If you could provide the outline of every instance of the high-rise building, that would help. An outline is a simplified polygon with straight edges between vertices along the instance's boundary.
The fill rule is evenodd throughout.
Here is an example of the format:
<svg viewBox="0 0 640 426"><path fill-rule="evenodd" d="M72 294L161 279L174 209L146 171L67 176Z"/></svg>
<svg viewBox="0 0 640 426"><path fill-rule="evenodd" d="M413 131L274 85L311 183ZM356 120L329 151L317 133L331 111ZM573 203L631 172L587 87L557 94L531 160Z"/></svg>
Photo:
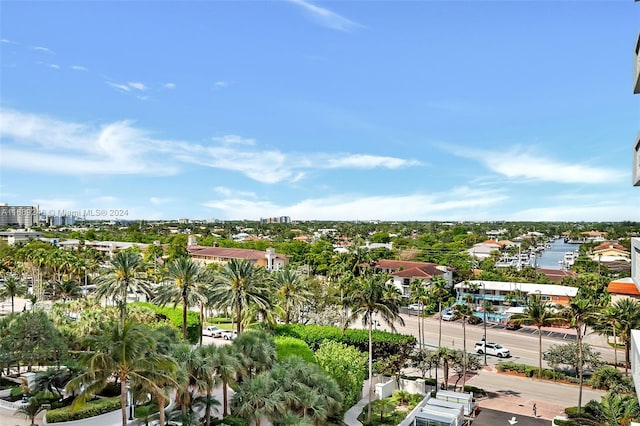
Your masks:
<svg viewBox="0 0 640 426"><path fill-rule="evenodd" d="M39 223L39 206L11 206L6 203L0 203L0 226L15 226L26 227L37 226Z"/></svg>

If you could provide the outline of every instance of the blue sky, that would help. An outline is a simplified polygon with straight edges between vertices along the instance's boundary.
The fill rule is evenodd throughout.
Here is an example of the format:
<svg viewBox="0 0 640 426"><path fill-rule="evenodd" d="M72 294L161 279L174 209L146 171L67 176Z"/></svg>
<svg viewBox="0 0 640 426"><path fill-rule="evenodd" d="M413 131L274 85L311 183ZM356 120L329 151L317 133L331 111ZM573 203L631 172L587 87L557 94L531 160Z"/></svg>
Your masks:
<svg viewBox="0 0 640 426"><path fill-rule="evenodd" d="M38 205L44 211L125 209L129 219L254 219L284 215L296 220L468 220L603 221L640 220L640 188L631 187L632 146L640 127L640 95L632 95L633 50L640 25L640 4L629 0L590 2L451 1L280 1L77 1L59 2L5 1L0 2L0 201L15 205Z"/></svg>

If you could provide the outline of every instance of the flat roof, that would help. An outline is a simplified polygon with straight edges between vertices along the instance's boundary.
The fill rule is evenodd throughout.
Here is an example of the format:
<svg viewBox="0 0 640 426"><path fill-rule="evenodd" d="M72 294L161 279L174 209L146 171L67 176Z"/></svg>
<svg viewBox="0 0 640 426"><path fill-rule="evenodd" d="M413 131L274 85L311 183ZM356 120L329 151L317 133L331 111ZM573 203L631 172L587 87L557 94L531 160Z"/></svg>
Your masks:
<svg viewBox="0 0 640 426"><path fill-rule="evenodd" d="M562 296L575 297L578 291L578 287L571 287L552 284L524 283L508 282L488 281L470 280L472 281L461 282L455 285L455 289L461 289L468 288L472 285L477 285L480 291L483 289L497 291L512 291L519 290L526 293L534 293L539 292L543 295Z"/></svg>

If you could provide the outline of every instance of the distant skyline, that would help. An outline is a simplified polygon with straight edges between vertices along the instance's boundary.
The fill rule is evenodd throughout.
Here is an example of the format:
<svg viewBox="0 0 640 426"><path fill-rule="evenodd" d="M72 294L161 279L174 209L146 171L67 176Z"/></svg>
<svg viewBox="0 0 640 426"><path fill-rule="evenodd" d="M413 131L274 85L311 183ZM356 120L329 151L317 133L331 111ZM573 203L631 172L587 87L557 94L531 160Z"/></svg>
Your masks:
<svg viewBox="0 0 640 426"><path fill-rule="evenodd" d="M0 201L15 205L39 205L42 210L125 210L128 216L108 219L207 219L236 220L288 216L293 220L470 221L640 221L640 188L631 185L632 142L640 129L640 96L632 93L633 50L640 25L640 4L629 0L584 2L392 1L132 1L42 2L0 1Z"/></svg>

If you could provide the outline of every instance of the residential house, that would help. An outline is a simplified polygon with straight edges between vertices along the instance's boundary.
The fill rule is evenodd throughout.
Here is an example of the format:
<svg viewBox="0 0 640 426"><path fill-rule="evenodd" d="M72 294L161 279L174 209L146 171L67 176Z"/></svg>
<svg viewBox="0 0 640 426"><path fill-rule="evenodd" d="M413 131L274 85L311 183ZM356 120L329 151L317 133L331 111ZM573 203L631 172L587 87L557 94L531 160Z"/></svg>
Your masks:
<svg viewBox="0 0 640 426"><path fill-rule="evenodd" d="M626 277L613 281L608 284L607 290L611 296L611 304L615 303L620 300L626 298L632 298L640 301L640 291L636 285L632 277Z"/></svg>
<svg viewBox="0 0 640 426"><path fill-rule="evenodd" d="M624 261L630 262L631 254L625 247L618 243L608 241L610 242L604 242L593 248L593 249L590 255L591 259L601 262Z"/></svg>
<svg viewBox="0 0 640 426"><path fill-rule="evenodd" d="M417 279L422 281L426 284L430 282L435 276L441 276L451 285L453 281L453 269L446 266L437 265L433 263L408 261L385 260L381 260L372 265L375 271L389 274L392 278L394 286L400 291L403 297L407 298L411 298L410 286L411 282Z"/></svg>
<svg viewBox="0 0 640 426"><path fill-rule="evenodd" d="M536 268L536 272L544 274L551 281L555 283L561 282L564 277L575 277L578 275L575 271L561 269L561 270L556 269Z"/></svg>

